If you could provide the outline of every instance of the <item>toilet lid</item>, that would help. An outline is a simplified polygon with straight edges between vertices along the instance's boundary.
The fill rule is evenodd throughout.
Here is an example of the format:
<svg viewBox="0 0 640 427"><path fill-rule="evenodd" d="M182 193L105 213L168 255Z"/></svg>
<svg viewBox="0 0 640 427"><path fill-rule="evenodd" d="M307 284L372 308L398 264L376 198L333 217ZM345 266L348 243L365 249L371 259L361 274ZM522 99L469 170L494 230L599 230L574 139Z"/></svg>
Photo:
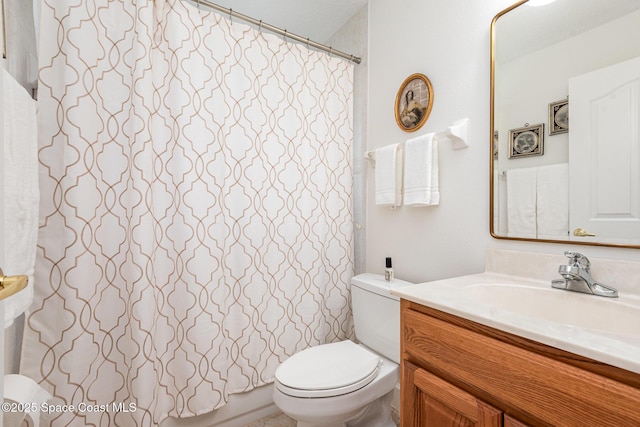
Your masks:
<svg viewBox="0 0 640 427"><path fill-rule="evenodd" d="M278 367L275 373L276 387L285 394L300 397L326 397L349 393L365 386L377 376L381 360L379 356L348 340L335 343L321 345L304 350L292 356Z"/></svg>

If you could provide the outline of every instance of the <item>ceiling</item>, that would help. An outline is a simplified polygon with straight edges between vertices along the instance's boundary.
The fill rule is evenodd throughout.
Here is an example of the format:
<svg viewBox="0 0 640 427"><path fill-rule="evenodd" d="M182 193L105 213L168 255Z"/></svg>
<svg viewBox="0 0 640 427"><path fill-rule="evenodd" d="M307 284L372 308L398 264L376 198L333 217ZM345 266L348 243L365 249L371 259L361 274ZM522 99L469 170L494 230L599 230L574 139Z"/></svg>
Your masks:
<svg viewBox="0 0 640 427"><path fill-rule="evenodd" d="M355 12L368 3L368 0L209 0L212 2L229 9L288 31L302 37L320 43L325 43Z"/></svg>
<svg viewBox="0 0 640 427"><path fill-rule="evenodd" d="M556 43L640 9L640 0L563 0L541 7L529 7L526 3L499 18L496 24L496 47L499 52L500 62L506 62Z"/></svg>

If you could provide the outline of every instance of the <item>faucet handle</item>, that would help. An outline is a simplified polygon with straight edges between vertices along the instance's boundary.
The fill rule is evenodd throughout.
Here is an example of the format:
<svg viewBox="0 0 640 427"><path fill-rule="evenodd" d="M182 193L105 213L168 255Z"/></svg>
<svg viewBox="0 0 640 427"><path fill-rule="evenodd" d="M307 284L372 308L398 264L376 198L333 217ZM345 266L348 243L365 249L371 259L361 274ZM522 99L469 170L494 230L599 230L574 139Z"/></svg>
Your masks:
<svg viewBox="0 0 640 427"><path fill-rule="evenodd" d="M580 253L572 251L564 251L564 255L570 259L569 264L583 269L589 271L591 265L590 261L587 257Z"/></svg>

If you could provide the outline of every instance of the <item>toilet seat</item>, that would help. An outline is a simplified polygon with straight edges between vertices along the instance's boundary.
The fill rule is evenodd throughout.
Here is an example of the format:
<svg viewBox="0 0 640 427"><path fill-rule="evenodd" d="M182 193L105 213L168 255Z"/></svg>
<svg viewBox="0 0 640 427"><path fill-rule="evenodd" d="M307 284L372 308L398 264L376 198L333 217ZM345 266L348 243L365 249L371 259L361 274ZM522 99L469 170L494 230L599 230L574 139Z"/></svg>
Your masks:
<svg viewBox="0 0 640 427"><path fill-rule="evenodd" d="M357 390L365 386L375 379L378 374L382 361L379 356L364 348L348 340L341 342L321 345L304 350L294 355L279 366L275 373L275 386L283 393L291 396L312 398L338 396Z"/></svg>

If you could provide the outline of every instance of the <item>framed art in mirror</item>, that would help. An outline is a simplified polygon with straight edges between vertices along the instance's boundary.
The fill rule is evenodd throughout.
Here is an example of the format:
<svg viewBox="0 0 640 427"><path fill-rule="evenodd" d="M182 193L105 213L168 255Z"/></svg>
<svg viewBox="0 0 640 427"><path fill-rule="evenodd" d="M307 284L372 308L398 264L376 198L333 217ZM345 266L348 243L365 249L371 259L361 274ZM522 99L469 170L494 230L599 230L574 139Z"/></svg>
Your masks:
<svg viewBox="0 0 640 427"><path fill-rule="evenodd" d="M549 104L549 136L569 132L569 110L568 99L564 100L557 101Z"/></svg>
<svg viewBox="0 0 640 427"><path fill-rule="evenodd" d="M520 128L510 130L510 149L509 158L515 158L529 156L540 155L544 155L544 124L540 124L529 126L528 124Z"/></svg>
<svg viewBox="0 0 640 427"><path fill-rule="evenodd" d="M416 73L409 76L401 85L397 93L395 103L395 116L398 126L403 130L409 132L413 132L419 129L423 126L430 114L433 104L433 89L430 81L425 75Z"/></svg>

